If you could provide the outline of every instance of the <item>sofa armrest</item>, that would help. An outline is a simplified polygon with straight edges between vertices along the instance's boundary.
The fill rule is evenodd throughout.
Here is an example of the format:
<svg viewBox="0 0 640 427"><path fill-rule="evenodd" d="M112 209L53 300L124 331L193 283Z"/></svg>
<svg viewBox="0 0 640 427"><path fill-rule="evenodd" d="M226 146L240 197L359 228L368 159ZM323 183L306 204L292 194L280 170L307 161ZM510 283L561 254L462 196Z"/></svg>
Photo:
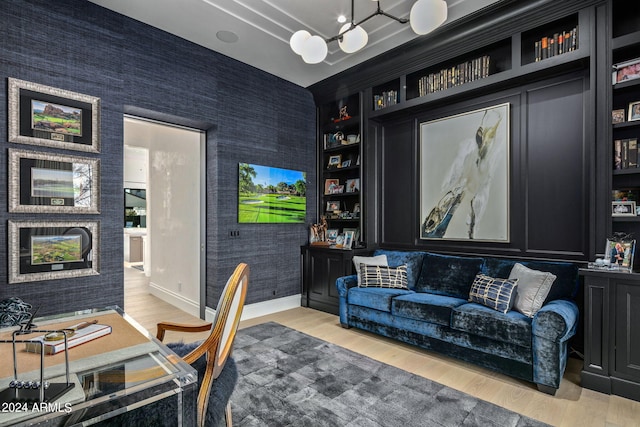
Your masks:
<svg viewBox="0 0 640 427"><path fill-rule="evenodd" d="M543 306L535 315L532 322L532 331L533 335L555 342L563 342L570 338L575 334L578 325L579 311L577 306L574 302L566 300L554 300Z"/></svg>
<svg viewBox="0 0 640 427"><path fill-rule="evenodd" d="M349 289L357 286L357 275L352 275L348 276L339 277L336 281L336 286L340 297L346 297Z"/></svg>

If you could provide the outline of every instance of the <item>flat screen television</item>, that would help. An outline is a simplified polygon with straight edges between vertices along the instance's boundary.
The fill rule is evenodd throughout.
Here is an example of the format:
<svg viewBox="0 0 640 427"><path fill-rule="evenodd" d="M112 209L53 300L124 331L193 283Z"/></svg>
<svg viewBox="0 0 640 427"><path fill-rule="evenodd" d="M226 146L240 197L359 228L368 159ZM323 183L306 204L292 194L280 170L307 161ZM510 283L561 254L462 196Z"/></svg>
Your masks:
<svg viewBox="0 0 640 427"><path fill-rule="evenodd" d="M238 210L238 223L306 223L306 173L299 171L278 168L245 163L239 163Z"/></svg>

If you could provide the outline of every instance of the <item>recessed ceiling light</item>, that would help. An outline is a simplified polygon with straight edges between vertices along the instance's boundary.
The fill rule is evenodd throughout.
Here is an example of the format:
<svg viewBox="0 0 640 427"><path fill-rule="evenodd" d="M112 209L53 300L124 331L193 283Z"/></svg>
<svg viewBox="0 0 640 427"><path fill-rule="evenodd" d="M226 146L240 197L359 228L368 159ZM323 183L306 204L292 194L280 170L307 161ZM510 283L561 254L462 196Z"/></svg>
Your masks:
<svg viewBox="0 0 640 427"><path fill-rule="evenodd" d="M342 15L339 15L337 19L338 23L345 23L347 19L346 16Z"/></svg>
<svg viewBox="0 0 640 427"><path fill-rule="evenodd" d="M237 34L234 33L230 31L223 30L216 32L216 37L221 41L227 43L233 43L237 42L239 38L238 38Z"/></svg>

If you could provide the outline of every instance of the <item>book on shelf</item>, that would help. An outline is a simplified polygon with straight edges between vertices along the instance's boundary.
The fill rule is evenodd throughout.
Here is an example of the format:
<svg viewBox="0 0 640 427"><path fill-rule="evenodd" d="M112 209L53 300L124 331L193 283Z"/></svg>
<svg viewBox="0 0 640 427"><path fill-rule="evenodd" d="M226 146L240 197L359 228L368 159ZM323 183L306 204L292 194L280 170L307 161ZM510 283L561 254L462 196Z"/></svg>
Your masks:
<svg viewBox="0 0 640 427"><path fill-rule="evenodd" d="M535 62L573 51L578 48L578 27L577 25L569 31L557 32L552 35L544 36L539 40L534 42L534 52Z"/></svg>
<svg viewBox="0 0 640 427"><path fill-rule="evenodd" d="M67 348L70 349L77 346L104 336L110 334L112 330L111 326L101 324L84 322L65 329L68 333L67 338ZM26 343L26 352L40 353L40 346L43 342L45 349L45 354L50 355L56 354L65 350L64 336L56 332L50 334L46 334L33 338L30 342ZM53 336L54 338L61 337L58 339L48 339Z"/></svg>
<svg viewBox="0 0 640 427"><path fill-rule="evenodd" d="M424 96L428 94L436 92L454 87L489 76L490 72L490 57L487 55L447 68L445 68L433 73L424 76L418 79L418 88L419 96Z"/></svg>
<svg viewBox="0 0 640 427"><path fill-rule="evenodd" d="M394 90L384 91L380 94L374 95L374 110L378 110L394 105L398 103L398 91Z"/></svg>
<svg viewBox="0 0 640 427"><path fill-rule="evenodd" d="M627 139L618 139L614 140L614 162L613 167L615 170L630 169L638 168L640 161L639 157L638 142L637 138L631 138Z"/></svg>

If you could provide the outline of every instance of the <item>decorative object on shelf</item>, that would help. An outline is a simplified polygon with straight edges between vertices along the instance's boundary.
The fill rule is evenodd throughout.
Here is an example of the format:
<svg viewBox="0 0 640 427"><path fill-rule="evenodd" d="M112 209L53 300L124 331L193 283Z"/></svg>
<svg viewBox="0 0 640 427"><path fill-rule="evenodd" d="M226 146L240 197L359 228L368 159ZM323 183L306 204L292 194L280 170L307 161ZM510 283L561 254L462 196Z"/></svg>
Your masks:
<svg viewBox="0 0 640 427"><path fill-rule="evenodd" d="M423 35L434 30L447 20L447 3L443 0L417 0L413 5L410 12L409 19L396 17L385 12L380 8L380 1L376 1L378 10L361 20L355 23L354 0L351 0L351 21L342 26L338 35L325 39L316 35L312 36L307 30L300 30L294 33L290 39L290 47L296 54L301 55L305 63L314 64L324 61L328 52L327 44L337 40L340 48L344 53L353 53L363 48L368 43L368 33L360 26L365 22L379 15L385 16L402 24L410 23L411 28L416 34Z"/></svg>
<svg viewBox="0 0 640 427"><path fill-rule="evenodd" d="M340 168L347 168L351 166L351 160L349 159L342 161Z"/></svg>
<svg viewBox="0 0 640 427"><path fill-rule="evenodd" d="M629 113L628 114L628 121L633 121L640 120L640 101L630 102L628 109Z"/></svg>
<svg viewBox="0 0 640 427"><path fill-rule="evenodd" d="M621 217L636 216L636 201L613 201L612 206L611 215L614 217Z"/></svg>
<svg viewBox="0 0 640 427"><path fill-rule="evenodd" d="M8 79L9 90L9 141L19 143L90 152L99 152L100 137L100 99L95 97L12 78Z"/></svg>
<svg viewBox="0 0 640 427"><path fill-rule="evenodd" d="M360 135L358 134L351 134L346 136L346 141L343 141L343 145L348 145L358 143L360 140Z"/></svg>
<svg viewBox="0 0 640 427"><path fill-rule="evenodd" d="M60 221L56 222L42 221L15 221L9 220L9 227L8 257L9 267L9 283L16 283L86 276L99 274L99 221Z"/></svg>
<svg viewBox="0 0 640 427"><path fill-rule="evenodd" d="M629 236L621 237L618 236L607 239L605 250L605 260L609 260L611 266L617 266L617 268L621 270L632 271L635 248L635 239L630 238Z"/></svg>
<svg viewBox="0 0 640 427"><path fill-rule="evenodd" d="M623 109L617 109L612 111L612 124L622 123L625 122L625 110Z"/></svg>
<svg viewBox="0 0 640 427"><path fill-rule="evenodd" d="M312 225L310 229L311 233L310 238L310 244L315 245L328 245L327 238L327 229L328 225L326 219L326 218L323 214L320 218L320 222Z"/></svg>
<svg viewBox="0 0 640 427"><path fill-rule="evenodd" d="M238 223L304 223L306 219L306 173L299 171L243 163L239 163L238 208Z"/></svg>
<svg viewBox="0 0 640 427"><path fill-rule="evenodd" d="M631 80L640 78L640 58L636 59L613 65L612 84L616 85L615 84Z"/></svg>
<svg viewBox="0 0 640 427"><path fill-rule="evenodd" d="M337 121L341 121L348 120L352 117L348 114L347 107L347 105L344 105L340 107L339 112L339 117ZM341 139L344 139L344 135L343 135Z"/></svg>
<svg viewBox="0 0 640 427"><path fill-rule="evenodd" d="M49 153L9 149L9 212L94 214L99 212L99 204L100 172L98 159L69 156L63 156Z"/></svg>
<svg viewBox="0 0 640 427"><path fill-rule="evenodd" d="M576 50L578 47L578 26L575 26L573 29L548 36L543 37L534 43L535 62L555 56L570 52Z"/></svg>
<svg viewBox="0 0 640 427"><path fill-rule="evenodd" d="M32 316L30 312L32 305L27 303L16 297L11 297L0 301L0 327L15 326L19 325Z"/></svg>
<svg viewBox="0 0 640 427"><path fill-rule="evenodd" d="M329 159L327 167L330 169L336 168L340 168L341 166L342 159L342 155L338 154L339 155L333 155L329 157Z"/></svg>
<svg viewBox="0 0 640 427"><path fill-rule="evenodd" d="M420 239L475 240L509 242L509 124L510 104L506 103L420 124L420 183Z"/></svg>

